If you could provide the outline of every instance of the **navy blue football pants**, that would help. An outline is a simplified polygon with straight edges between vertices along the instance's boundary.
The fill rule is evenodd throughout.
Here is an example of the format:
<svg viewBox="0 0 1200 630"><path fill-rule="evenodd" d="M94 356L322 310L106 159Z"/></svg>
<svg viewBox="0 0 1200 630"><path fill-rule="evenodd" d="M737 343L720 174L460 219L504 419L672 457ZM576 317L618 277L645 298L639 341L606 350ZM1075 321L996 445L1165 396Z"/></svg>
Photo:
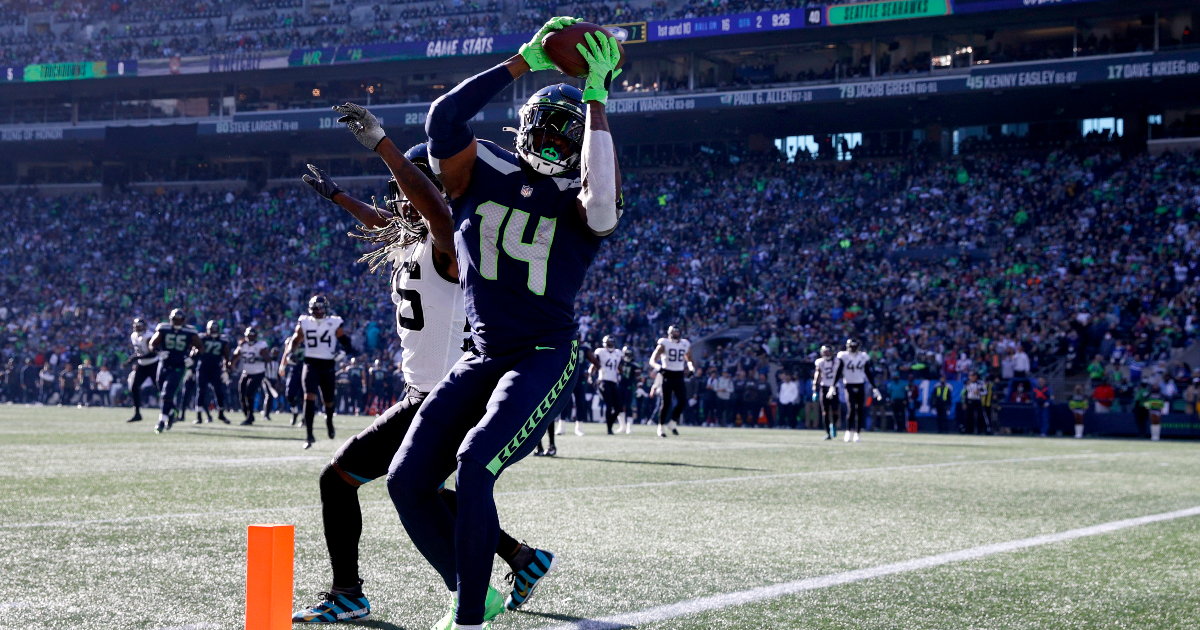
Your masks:
<svg viewBox="0 0 1200 630"><path fill-rule="evenodd" d="M568 401L578 373L576 341L540 350L529 348L499 357L470 354L461 359L426 398L389 467L387 486L405 529L416 547L441 576L449 590L458 592L456 623L466 625L482 624L487 590L500 530L492 489L501 471L527 456ZM438 496L438 489L452 472L456 474L457 518Z"/></svg>
<svg viewBox="0 0 1200 630"><path fill-rule="evenodd" d="M160 361L157 379L160 389L161 412L168 415L172 413L176 406L176 399L185 371L184 366L170 367L163 365Z"/></svg>
<svg viewBox="0 0 1200 630"><path fill-rule="evenodd" d="M206 410L210 395L210 389L218 410L223 410L225 405L224 394L224 385L220 369L200 369L197 374L198 398L197 402L200 407Z"/></svg>

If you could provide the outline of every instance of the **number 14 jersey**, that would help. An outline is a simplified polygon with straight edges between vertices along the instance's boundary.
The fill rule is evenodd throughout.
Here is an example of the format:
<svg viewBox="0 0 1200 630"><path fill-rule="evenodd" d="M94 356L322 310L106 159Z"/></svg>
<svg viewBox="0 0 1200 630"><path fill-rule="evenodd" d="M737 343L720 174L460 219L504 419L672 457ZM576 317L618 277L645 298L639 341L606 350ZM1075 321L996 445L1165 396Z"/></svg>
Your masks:
<svg viewBox="0 0 1200 630"><path fill-rule="evenodd" d="M396 323L402 349L402 368L406 383L423 392L428 392L449 373L455 362L464 355L463 340L469 336L463 294L456 279L443 276L434 265L432 240L427 236L424 241L390 253L389 258L393 263L391 299L396 306Z"/></svg>
<svg viewBox="0 0 1200 630"><path fill-rule="evenodd" d="M456 229L455 242L461 283L475 346L485 354L501 355L525 348L570 343L579 335L574 313L574 299L603 238L593 235L580 216L576 201L582 187L577 170L554 177L526 173L516 155L492 143L480 140L468 191L451 203Z"/></svg>

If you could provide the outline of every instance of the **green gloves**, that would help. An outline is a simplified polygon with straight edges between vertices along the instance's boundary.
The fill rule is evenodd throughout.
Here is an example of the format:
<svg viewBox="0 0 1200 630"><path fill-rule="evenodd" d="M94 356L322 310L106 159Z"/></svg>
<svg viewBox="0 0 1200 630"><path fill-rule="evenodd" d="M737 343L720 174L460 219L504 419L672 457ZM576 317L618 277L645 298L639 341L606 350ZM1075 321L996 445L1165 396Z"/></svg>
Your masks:
<svg viewBox="0 0 1200 630"><path fill-rule="evenodd" d="M519 50L519 54L524 58L530 67L531 71L554 69L554 65L549 60L543 51L542 42L548 33L562 29L572 25L581 20L573 17L554 17L549 20L535 35L530 42L522 45Z"/></svg>
<svg viewBox="0 0 1200 630"><path fill-rule="evenodd" d="M597 101L603 104L606 103L612 81L623 71L615 69L620 61L621 53L619 44L615 37L610 35L597 33L599 37L594 37L592 33L585 33L585 38L588 43L588 49L578 43L577 48L587 62L589 69L583 93L583 101Z"/></svg>

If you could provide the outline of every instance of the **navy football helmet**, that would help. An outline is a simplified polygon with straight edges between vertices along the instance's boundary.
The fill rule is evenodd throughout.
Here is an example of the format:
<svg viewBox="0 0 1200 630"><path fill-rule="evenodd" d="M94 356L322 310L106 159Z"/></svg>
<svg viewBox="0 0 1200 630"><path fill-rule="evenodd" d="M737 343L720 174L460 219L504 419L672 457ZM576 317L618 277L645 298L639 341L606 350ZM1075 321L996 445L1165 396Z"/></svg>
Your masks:
<svg viewBox="0 0 1200 630"><path fill-rule="evenodd" d="M582 91L565 83L545 87L533 94L519 112L520 128L506 128L517 133L515 145L518 155L536 172L546 175L556 175L579 168L586 117Z"/></svg>

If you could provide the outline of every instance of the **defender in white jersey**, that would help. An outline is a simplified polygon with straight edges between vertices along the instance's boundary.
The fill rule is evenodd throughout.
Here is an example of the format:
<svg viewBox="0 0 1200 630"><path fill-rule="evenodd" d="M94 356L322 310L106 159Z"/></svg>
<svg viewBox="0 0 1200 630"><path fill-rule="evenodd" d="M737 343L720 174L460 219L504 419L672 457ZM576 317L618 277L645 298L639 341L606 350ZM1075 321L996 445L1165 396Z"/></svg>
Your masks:
<svg viewBox="0 0 1200 630"><path fill-rule="evenodd" d="M837 392L837 364L832 348L823 345L820 349L820 356L815 363L813 381L813 400L820 398L822 421L827 430L826 440L831 440L836 437L837 425L840 421L841 405Z"/></svg>
<svg viewBox="0 0 1200 630"><path fill-rule="evenodd" d="M623 358L623 352L616 347L614 338L607 335L602 340L602 347L594 352L597 363L590 366L589 373L598 380L597 387L605 406L605 414L608 434L613 434L613 427L617 420L621 411L622 403L619 385L620 377L619 373ZM618 434L623 427L618 426Z"/></svg>
<svg viewBox="0 0 1200 630"><path fill-rule="evenodd" d="M459 285L448 206L444 222L424 220L417 207L446 206L423 151L424 145L414 147L406 158L385 138L381 155L396 175L390 182L385 211L346 195L320 169L310 166L313 175L304 178L316 191L349 212L362 223L360 239L384 245L360 259L374 269L391 262L391 298L396 307L396 323L401 342L405 388L398 401L368 427L342 445L320 477L324 530L333 570L333 587L316 606L294 613L293 622L324 622L366 618L370 609L358 571L358 546L362 523L357 487L385 475L424 399L469 349L470 330L467 324L464 297ZM535 551L502 531L496 551L516 572L531 563ZM487 603L494 616L503 610L503 596L490 590ZM439 495L450 511L457 511L457 494L444 488Z"/></svg>
<svg viewBox="0 0 1200 630"><path fill-rule="evenodd" d="M309 302L309 314L300 317L294 333L285 346L283 357L300 348L304 348L304 362L302 373L306 435L304 449L311 448L314 441L313 432L313 421L315 416L317 395L319 390L324 404L327 430L329 439L334 439L335 433L333 422L335 403L335 358L340 350L348 354L356 353L342 327L343 319L330 313L329 300L323 295L314 295ZM286 360L282 358L278 369L281 378L286 372Z"/></svg>
<svg viewBox="0 0 1200 630"><path fill-rule="evenodd" d="M677 326L670 326L667 337L659 339L656 347L649 361L650 366L658 370L662 378L661 405L659 412L658 433L659 437L667 437L663 426L668 424L667 418L670 414L669 428L673 434L678 435L676 427L686 405L686 393L685 378L688 371L695 372L690 352L690 341L682 337L682 332ZM672 409L672 397L676 402Z"/></svg>
<svg viewBox="0 0 1200 630"><path fill-rule="evenodd" d="M267 342L259 339L257 330L253 326L245 328L244 338L234 351L233 355L234 359L240 361L242 373L238 382L239 399L246 418L240 424L244 426L252 425L254 421L254 404L256 395L262 386L267 364L270 360L269 351ZM266 403L264 399L264 414L266 409Z"/></svg>
<svg viewBox="0 0 1200 630"><path fill-rule="evenodd" d="M140 410L142 401L141 396L142 387L146 380L150 379L152 386L157 389L157 371L160 358L156 352L152 352L149 345L153 332L149 331L145 321L140 318L135 318L133 322L133 329L130 335L130 340L133 347L133 353L128 362L136 363L129 386L135 411L133 416L126 422L136 422L142 420Z"/></svg>
<svg viewBox="0 0 1200 630"><path fill-rule="evenodd" d="M848 339L846 343L846 350L839 352L836 358L837 370L835 381L839 380L843 383L846 394L848 409L847 424L845 436L845 442L860 442L860 433L865 425L866 417L866 386L874 383L870 377L870 354L860 350L858 340ZM873 387L872 393L875 400L881 400L879 390Z"/></svg>

